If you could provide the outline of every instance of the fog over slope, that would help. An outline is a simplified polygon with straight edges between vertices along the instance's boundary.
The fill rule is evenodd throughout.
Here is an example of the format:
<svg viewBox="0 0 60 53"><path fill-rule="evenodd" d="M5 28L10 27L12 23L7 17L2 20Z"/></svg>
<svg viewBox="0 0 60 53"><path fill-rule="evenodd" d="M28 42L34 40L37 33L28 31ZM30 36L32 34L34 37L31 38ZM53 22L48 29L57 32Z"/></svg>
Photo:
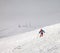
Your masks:
<svg viewBox="0 0 60 53"><path fill-rule="evenodd" d="M30 24L37 27L40 26L45 26L57 23L60 23L60 0L0 0L0 28L5 28L3 27L8 28L10 28L8 27L19 25L17 24L23 25L27 24L28 26Z"/></svg>
<svg viewBox="0 0 60 53"><path fill-rule="evenodd" d="M11 34L9 35L15 34L16 31L16 33L30 31L35 29L49 25L56 24L56 23L60 23L60 0L0 0L0 36L4 35L5 34L9 34L7 35ZM8 31L10 32L7 32Z"/></svg>

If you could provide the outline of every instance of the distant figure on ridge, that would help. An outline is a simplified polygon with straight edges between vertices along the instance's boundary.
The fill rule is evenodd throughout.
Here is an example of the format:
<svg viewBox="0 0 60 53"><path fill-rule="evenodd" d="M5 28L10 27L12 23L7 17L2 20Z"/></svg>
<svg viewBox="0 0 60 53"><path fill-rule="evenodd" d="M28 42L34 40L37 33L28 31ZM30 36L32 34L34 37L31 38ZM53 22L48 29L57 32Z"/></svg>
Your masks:
<svg viewBox="0 0 60 53"><path fill-rule="evenodd" d="M40 29L39 33L41 38L42 36L43 38L43 33L44 33L46 32L42 29Z"/></svg>

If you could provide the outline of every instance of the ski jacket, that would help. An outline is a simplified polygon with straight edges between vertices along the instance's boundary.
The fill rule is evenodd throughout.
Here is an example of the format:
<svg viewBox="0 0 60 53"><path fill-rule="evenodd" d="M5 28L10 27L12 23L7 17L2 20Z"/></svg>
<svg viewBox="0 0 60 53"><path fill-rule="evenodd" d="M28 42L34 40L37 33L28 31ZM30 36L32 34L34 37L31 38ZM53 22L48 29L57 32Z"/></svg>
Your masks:
<svg viewBox="0 0 60 53"><path fill-rule="evenodd" d="M41 29L39 32L40 33L45 33L45 31Z"/></svg>

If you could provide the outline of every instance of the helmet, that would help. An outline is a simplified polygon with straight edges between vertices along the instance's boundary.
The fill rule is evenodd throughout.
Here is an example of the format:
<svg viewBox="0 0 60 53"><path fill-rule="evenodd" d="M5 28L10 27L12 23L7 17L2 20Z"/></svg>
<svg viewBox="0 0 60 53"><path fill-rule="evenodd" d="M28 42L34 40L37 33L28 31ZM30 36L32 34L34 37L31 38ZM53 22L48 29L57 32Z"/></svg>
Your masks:
<svg viewBox="0 0 60 53"><path fill-rule="evenodd" d="M42 30L42 29L43 28L39 29Z"/></svg>

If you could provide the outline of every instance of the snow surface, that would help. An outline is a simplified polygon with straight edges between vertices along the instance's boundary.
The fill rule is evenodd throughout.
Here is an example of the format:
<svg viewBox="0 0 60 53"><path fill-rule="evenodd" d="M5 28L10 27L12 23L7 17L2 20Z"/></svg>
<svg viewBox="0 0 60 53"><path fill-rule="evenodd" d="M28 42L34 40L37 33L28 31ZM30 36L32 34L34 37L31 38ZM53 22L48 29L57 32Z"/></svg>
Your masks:
<svg viewBox="0 0 60 53"><path fill-rule="evenodd" d="M25 34L20 34L13 36L7 37L0 39L0 53L60 53L60 22L59 24L51 25L52 26L47 26L43 28L45 31L44 36L43 37L39 37L39 32L38 34L39 30L39 29L29 32L23 33Z"/></svg>

